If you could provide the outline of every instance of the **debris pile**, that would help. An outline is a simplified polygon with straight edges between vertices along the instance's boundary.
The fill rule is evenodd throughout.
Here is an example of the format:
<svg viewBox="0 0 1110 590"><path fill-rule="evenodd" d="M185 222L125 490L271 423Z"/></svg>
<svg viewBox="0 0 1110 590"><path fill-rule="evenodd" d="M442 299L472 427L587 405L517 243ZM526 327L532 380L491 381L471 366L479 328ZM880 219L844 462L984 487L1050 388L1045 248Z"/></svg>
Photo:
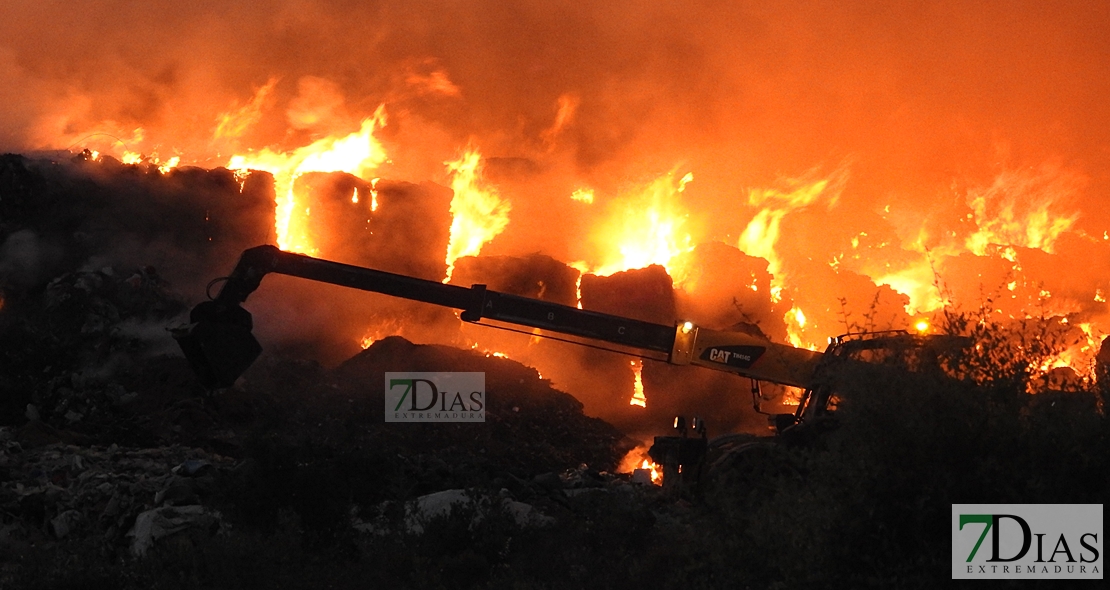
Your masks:
<svg viewBox="0 0 1110 590"><path fill-rule="evenodd" d="M560 471L584 462L602 469L612 470L634 444L606 422L583 415L581 403L571 396L555 389L533 369L511 360L439 345L415 345L400 337L390 337L379 341L338 367L329 377L342 396L356 396L366 401L371 412L364 422L379 430L384 424L384 372L457 371L485 372L487 397L486 422L482 424L401 424L389 429L388 436L394 444L416 452L451 449L521 472Z"/></svg>
<svg viewBox="0 0 1110 590"><path fill-rule="evenodd" d="M22 448L10 428L0 432L0 507L5 515L0 544L4 553L18 554L27 547L75 538L102 545L109 549L125 541L135 556L144 555L159 539L187 529L213 533L221 526L222 518L219 512L205 505L216 487L217 473L233 468L234 460L202 450L177 446L140 449L112 445L107 447L55 444L29 449Z"/></svg>
<svg viewBox="0 0 1110 590"><path fill-rule="evenodd" d="M415 525L470 511L512 531L567 525L598 509L590 494L645 493L649 488L612 473L636 443L604 420L588 417L577 399L556 389L533 368L481 352L384 337L335 368L324 367L296 347L303 343L259 333L268 350L234 387L214 393L201 389L167 330L183 322L191 303L181 293L200 297L207 281L228 270L243 248L270 241L253 230L273 227L273 190L267 174L239 177L226 170L175 169L169 173L86 157L52 162L0 155L0 511L0 564L0 586L42 575L34 563L76 563L91 556L130 576L149 563L190 551L206 552L248 539L278 546L283 534L311 547L334 548L354 538L381 538L357 533L367 527L382 531L381 514ZM385 424L384 372L475 371L486 374L485 423ZM377 221L447 215L448 193L442 187L383 181L353 185L343 174L310 177L332 201L358 199ZM503 290L576 305L576 271L547 257L463 259L457 276L502 286ZM441 278L447 223L407 224L411 231L373 232L372 246L351 244L351 262L432 279ZM335 323L288 312L308 302L319 304L315 284L251 300L270 317L283 314L305 324L283 328L339 342L348 335L312 329L312 322ZM458 325L450 310L429 311L407 302L388 302L378 307L410 319L423 314ZM413 243L429 244L426 250L393 256ZM411 536L417 529L407 525L391 531ZM349 222L370 232L359 216Z"/></svg>

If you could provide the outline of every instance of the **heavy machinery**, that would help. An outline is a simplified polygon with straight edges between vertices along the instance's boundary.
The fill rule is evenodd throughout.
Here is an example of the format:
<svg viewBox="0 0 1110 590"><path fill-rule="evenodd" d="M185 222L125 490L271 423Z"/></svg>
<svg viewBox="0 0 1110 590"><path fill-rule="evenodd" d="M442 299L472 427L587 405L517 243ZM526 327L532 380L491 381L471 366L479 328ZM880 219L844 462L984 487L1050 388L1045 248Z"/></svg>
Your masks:
<svg viewBox="0 0 1110 590"><path fill-rule="evenodd" d="M783 433L819 420L835 402L836 382L827 368L845 359L865 360L878 352L916 346L922 338L901 332L834 337L824 353L778 344L749 334L705 329L685 320L672 327L494 291L479 283L468 288L285 252L273 246L260 246L246 250L216 296L197 305L191 312L189 325L173 334L203 385L211 390L231 386L261 353L261 346L252 334L252 317L241 305L269 273L277 273L459 309L461 320L474 323L498 322L542 330L615 346L622 352L675 365L694 365L750 378L757 412L759 408L758 382L763 381L804 389L796 413L772 415L773 424ZM703 460L707 447L704 422L696 418L690 425L695 436L689 436L685 420L676 420L677 436L656 437L651 457L664 466L664 477Z"/></svg>

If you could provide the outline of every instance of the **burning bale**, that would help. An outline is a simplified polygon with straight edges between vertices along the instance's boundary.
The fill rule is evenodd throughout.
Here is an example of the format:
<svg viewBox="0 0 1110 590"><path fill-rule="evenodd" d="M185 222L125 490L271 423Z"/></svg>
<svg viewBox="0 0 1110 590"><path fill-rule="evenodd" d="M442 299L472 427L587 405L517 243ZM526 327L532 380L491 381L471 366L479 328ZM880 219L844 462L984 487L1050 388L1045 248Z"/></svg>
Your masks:
<svg viewBox="0 0 1110 590"><path fill-rule="evenodd" d="M689 252L681 255L678 264L685 270L685 278L676 294L679 318L716 329L728 329L739 323L755 325L770 339L782 342L787 337L782 317L774 303L771 292L773 276L768 271L768 262L761 258L750 256L727 244L717 242L699 245Z"/></svg>
<svg viewBox="0 0 1110 590"><path fill-rule="evenodd" d="M156 168L125 165L109 161L66 161L36 160L10 154L0 156L0 267L0 286L9 296L24 289L32 289L61 274L92 266L154 266L162 269L167 279L180 288L203 288L213 271L250 244L269 241L274 217L272 187L266 174L246 176L241 182L227 169L182 168L164 174Z"/></svg>
<svg viewBox="0 0 1110 590"><path fill-rule="evenodd" d="M665 268L659 265L652 265L645 268L620 272L607 276L600 276L589 274L583 276L581 286L583 309L600 311L664 325L673 325L676 319L675 300L672 280Z"/></svg>
<svg viewBox="0 0 1110 590"><path fill-rule="evenodd" d="M299 177L296 186L301 202L312 222L306 225L304 239L313 245L313 252L324 257L401 274L440 281L447 270L443 255L447 247L451 194L449 189L427 182L419 184L379 179L369 181L341 172L312 172Z"/></svg>
<svg viewBox="0 0 1110 590"><path fill-rule="evenodd" d="M515 295L548 301L573 307L577 304L576 281L580 275L578 271L548 256L535 254L525 257L493 256L464 257L457 260L451 282L460 285L485 284L490 289Z"/></svg>
<svg viewBox="0 0 1110 590"><path fill-rule="evenodd" d="M451 190L430 182L417 183L383 180L375 184L379 206L377 214L373 218L375 240L371 240L367 250L372 253L368 259L371 266L392 272L440 281L445 275L446 264L443 257L449 239Z"/></svg>

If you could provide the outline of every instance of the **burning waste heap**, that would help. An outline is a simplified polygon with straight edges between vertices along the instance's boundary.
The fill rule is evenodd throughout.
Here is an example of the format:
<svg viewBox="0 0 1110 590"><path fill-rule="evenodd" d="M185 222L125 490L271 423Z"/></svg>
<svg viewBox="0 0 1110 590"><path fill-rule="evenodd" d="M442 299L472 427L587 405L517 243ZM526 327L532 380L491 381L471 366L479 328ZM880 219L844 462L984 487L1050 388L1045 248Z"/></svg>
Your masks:
<svg viewBox="0 0 1110 590"><path fill-rule="evenodd" d="M1103 205L1107 185L1104 23L1096 9L1037 14L993 7L874 11L817 2L811 13L776 7L726 9L649 3L635 14L568 3L506 7L503 3L333 6L275 0L262 8L132 7L109 0L72 7L16 2L0 30L0 258L0 586L57 587L88 578L116 587L170 586L161 570L184 586L347 585L353 579L411 587L754 586L923 585L945 561L947 511L954 501L1095 503L1107 490L1106 370L1110 329L1110 220ZM501 294L662 326L678 339L684 326L778 348L814 364L830 336L904 330L906 339L945 334L968 346L944 359L877 358L899 370L839 375L836 421L805 444L772 444L766 415L794 413L804 391L713 371L569 343L553 329L461 322L459 310L275 274L245 304L265 353L231 387L206 392L169 336L196 305L218 293L242 251L260 245L461 288L479 284ZM385 424L384 371L484 371L489 389L486 423L478 424ZM651 486L645 450L678 416L705 418L712 476L676 494ZM884 566L867 557L889 547Z"/></svg>
<svg viewBox="0 0 1110 590"><path fill-rule="evenodd" d="M229 486L257 486L245 446L264 444L295 452L299 440L323 453L373 448L374 464L356 478L379 475L404 489L371 491L369 501L404 500L420 494L491 482L533 494L532 477L593 465L594 487L609 483L597 471L614 470L634 444L606 422L583 415L581 403L542 380L534 369L488 354L439 346L419 346L396 336L380 339L333 370L280 352L266 358L233 389L211 398L200 386L169 338L168 327L187 321L187 307L175 284L199 288L244 246L260 239L252 230L272 225L273 211L263 208L259 219L239 209L241 222L216 223L217 205L239 199L272 200L272 186L222 170L183 169L164 174L154 168L91 160L83 153L66 161L33 160L8 154L2 158L5 282L3 315L4 489L6 552L81 536L83 543L97 538L105 550L129 541L132 552L143 555L157 538L189 527L218 530ZM482 429L466 425L407 425L407 431L383 427L383 375L385 371L482 371L492 392ZM383 182L374 189L385 215L405 216L429 202L446 206L442 188ZM443 268L414 251L407 257L381 258L383 247L368 251L369 262L399 272L442 277ZM428 233L370 238L374 245L428 239ZM332 183L350 182L340 175Z"/></svg>
<svg viewBox="0 0 1110 590"><path fill-rule="evenodd" d="M462 517L474 542L512 530L530 540L526 553L544 547L543 536L574 537L577 519L620 515L601 536L649 529L657 543L681 534L674 524L696 516L685 505L661 504L649 481L636 484L614 472L640 466L642 438L671 415L697 411L730 429L761 433L767 423L738 399L735 376L623 357L529 333L504 333L461 323L450 310L273 276L249 305L261 316L289 320L258 331L271 350L230 389L206 393L171 343L168 328L187 321L187 292L202 293L243 249L269 234L275 222L273 176L268 173L129 165L84 153L65 159L2 158L4 300L3 463L4 551L20 564L5 570L12 581L42 574L34 560L61 550L75 554L82 576L105 554L173 560L193 546L234 553L232 530L297 532L308 549L340 546L356 552L400 535L411 543ZM667 325L684 316L770 341L800 339L807 320L794 302L784 314L770 262L718 243L699 244L666 261L681 272L683 289L661 263L599 275L544 255L439 257L456 235L450 231L452 192L442 187L320 173L309 177L315 214L364 239L317 241L355 263L436 281L486 284L495 291ZM999 335L984 322L963 327L993 351L967 367L1003 368L1002 356L1012 352L1022 394L1045 390L1029 406L1042 423L1101 414L1091 378L1057 364L1069 347L1082 343L1065 319L1049 318L1023 323L1024 334ZM386 424L383 413L385 371L483 371L490 394L484 424ZM776 471L801 459L777 452L719 459L716 483L701 492L713 508L751 484L747 463ZM873 327L882 312L907 320L904 298L866 282L875 294L863 318ZM342 210L371 199L357 223ZM362 348L331 369L318 361ZM398 579L380 565L362 564L386 579ZM971 318L952 312L945 316L954 328ZM989 389L999 375L970 375ZM397 334L448 344L414 344ZM415 215L439 223L404 224ZM553 388L561 382L583 401ZM506 355L543 368L548 377ZM343 322L368 328L333 330ZM100 573L120 582L121 570Z"/></svg>

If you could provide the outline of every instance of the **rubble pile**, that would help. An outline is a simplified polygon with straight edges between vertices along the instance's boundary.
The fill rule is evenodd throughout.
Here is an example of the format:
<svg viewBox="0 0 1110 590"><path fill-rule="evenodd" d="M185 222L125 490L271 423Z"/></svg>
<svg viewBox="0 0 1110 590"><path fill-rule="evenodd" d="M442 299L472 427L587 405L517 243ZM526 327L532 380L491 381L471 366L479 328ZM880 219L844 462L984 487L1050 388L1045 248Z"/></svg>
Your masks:
<svg viewBox="0 0 1110 590"><path fill-rule="evenodd" d="M10 429L3 429L0 436L0 508L5 515L0 542L0 551L16 556L29 546L76 538L102 545L106 550L125 542L135 556L145 554L158 539L191 528L210 533L217 531L222 521L220 513L204 504L215 488L217 472L233 469L234 460L198 449L175 446L144 449L112 446L77 446L58 443L24 450Z"/></svg>
<svg viewBox="0 0 1110 590"><path fill-rule="evenodd" d="M581 403L571 396L555 389L534 370L509 359L437 345L415 345L400 337L389 337L375 343L331 372L328 378L341 398L362 399L368 412L363 422L388 439L379 441L382 445L408 449L408 453L429 452L458 452L523 474L570 469L584 462L597 469L612 470L634 444L606 422L583 415ZM396 424L384 429L384 373L388 371L415 372L431 370L485 372L487 399L485 424Z"/></svg>
<svg viewBox="0 0 1110 590"><path fill-rule="evenodd" d="M421 522L454 515L463 498L492 498L482 510L513 517L503 522L513 530L562 526L597 508L590 494L640 494L652 486L612 474L635 443L607 422L584 415L582 404L519 362L477 351L413 343L399 337L385 337L335 368L326 368L262 329L266 352L233 388L212 392L199 386L168 331L184 322L192 302L181 293L199 297L208 281L228 270L242 249L272 240L255 230L273 227L273 180L263 173L241 178L226 170L177 169L167 173L85 155L72 160L50 161L0 155L0 564L0 586L41 575L34 564L75 563L92 556L130 577L148 559L172 559L178 550L217 551L229 538L280 548L280 531L310 547L333 548L349 542L387 506L415 506ZM461 371L486 373L487 400L484 423L385 423L383 374L387 371ZM575 305L577 271L546 257L463 260L458 273L514 292ZM320 198L359 200L382 220L415 217L432 208L446 216L449 191L437 186L389 182L352 184L344 175L316 175L311 182L334 185ZM373 249L351 247L352 261L428 278L441 277L446 233L420 234L447 224L414 225L413 232L374 232ZM281 284L279 297L251 299L269 317L318 297L311 284L298 291ZM427 241L429 250L396 258L388 250ZM450 311L436 312L456 325Z"/></svg>
<svg viewBox="0 0 1110 590"><path fill-rule="evenodd" d="M4 396L3 413L9 422L23 416L38 418L56 427L76 429L91 435L120 419L120 409L137 398L136 383L157 364L151 359L176 354L165 327L184 316L186 307L153 266L126 271L108 266L99 269L66 273L47 283L38 299L26 299L5 312L1 338L6 346L0 358L6 378L0 378L0 389Z"/></svg>

